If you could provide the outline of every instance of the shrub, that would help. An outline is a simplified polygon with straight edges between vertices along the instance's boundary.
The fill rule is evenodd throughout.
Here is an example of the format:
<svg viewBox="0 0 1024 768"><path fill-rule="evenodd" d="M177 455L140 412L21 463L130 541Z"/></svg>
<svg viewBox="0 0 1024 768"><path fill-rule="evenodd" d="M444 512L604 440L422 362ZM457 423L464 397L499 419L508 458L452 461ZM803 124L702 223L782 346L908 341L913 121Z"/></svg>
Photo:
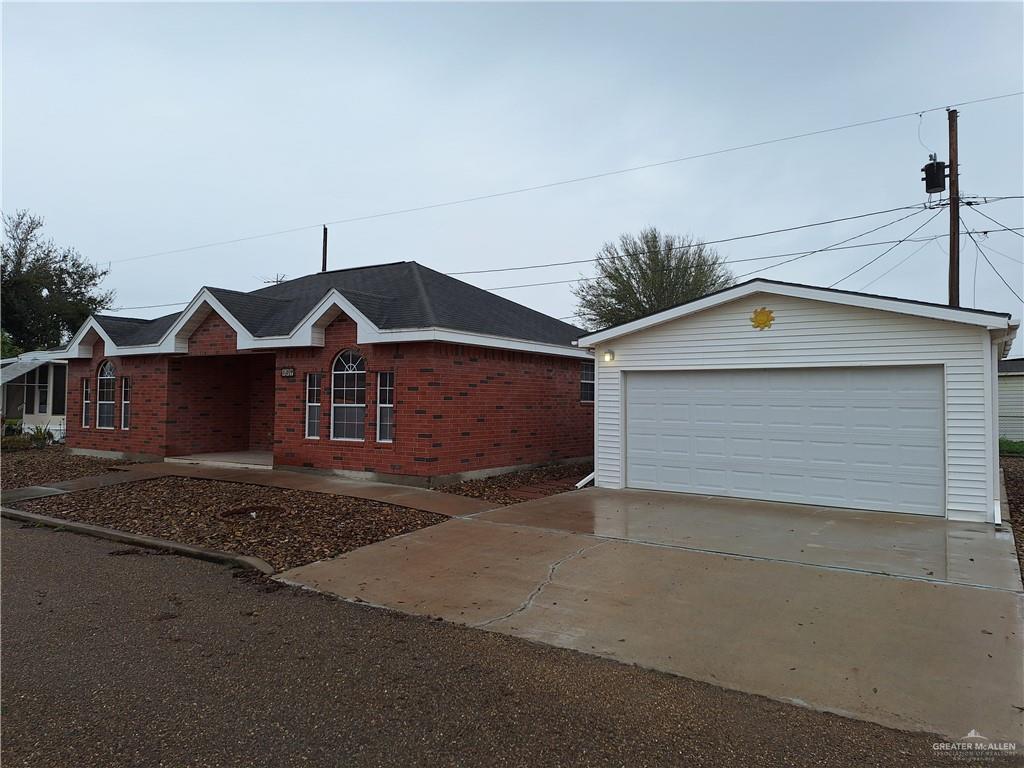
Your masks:
<svg viewBox="0 0 1024 768"><path fill-rule="evenodd" d="M999 455L1024 456L1024 441L1017 441L1006 438L999 438Z"/></svg>
<svg viewBox="0 0 1024 768"><path fill-rule="evenodd" d="M53 435L48 426L35 425L30 433L28 434L32 447L37 448L41 448L45 447L53 442Z"/></svg>
<svg viewBox="0 0 1024 768"><path fill-rule="evenodd" d="M5 452L9 452L27 450L33 447L32 439L30 435L5 435L0 440L0 451Z"/></svg>

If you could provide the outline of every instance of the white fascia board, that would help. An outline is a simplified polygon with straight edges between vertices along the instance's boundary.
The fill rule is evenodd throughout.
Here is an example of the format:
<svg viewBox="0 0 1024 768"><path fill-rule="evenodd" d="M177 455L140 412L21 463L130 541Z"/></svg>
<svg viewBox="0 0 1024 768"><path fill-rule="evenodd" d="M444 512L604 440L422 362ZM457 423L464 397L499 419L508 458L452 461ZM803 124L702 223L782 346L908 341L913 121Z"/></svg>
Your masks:
<svg viewBox="0 0 1024 768"><path fill-rule="evenodd" d="M195 297L160 341L152 345L116 348L116 355L128 355L187 352L187 344L178 343L176 337L205 305L218 314L236 331L238 350L323 346L323 320L337 310L354 320L357 327L357 343L366 344L435 341L529 352L541 354L586 359L592 358L592 354L586 350L545 343L458 331L437 327L387 330L378 327L340 292L333 288L299 323L290 334L267 337L255 337L207 290L203 289Z"/></svg>
<svg viewBox="0 0 1024 768"><path fill-rule="evenodd" d="M92 357L92 344L85 345L84 341L90 331L94 331L104 342L106 355L113 356L118 354L117 347L106 332L94 317L90 316L72 338L64 349L47 352L33 352L31 359L48 360L61 360L87 358Z"/></svg>
<svg viewBox="0 0 1024 768"><path fill-rule="evenodd" d="M989 329L1006 329L1009 324L1006 318L995 315L986 315L945 307L936 307L871 296L845 294L807 286L783 285L756 280L749 283L640 319L582 337L578 341L579 345L589 347L642 330L691 315L704 310L759 293L765 293L915 316L979 326Z"/></svg>
<svg viewBox="0 0 1024 768"><path fill-rule="evenodd" d="M198 292L168 331L156 342L152 344L118 347L117 354L123 356L151 354L187 353L187 340L177 338L199 312L204 311L204 306L209 311L215 311L236 332L238 349L254 348L253 337L247 330L223 305L208 289L204 288Z"/></svg>
<svg viewBox="0 0 1024 768"><path fill-rule="evenodd" d="M553 344L452 330L443 328L428 328L401 330L385 330L364 338L361 333L358 338L359 343L392 343L418 341L436 341L462 345L494 348L581 359L592 359L593 355L589 350Z"/></svg>

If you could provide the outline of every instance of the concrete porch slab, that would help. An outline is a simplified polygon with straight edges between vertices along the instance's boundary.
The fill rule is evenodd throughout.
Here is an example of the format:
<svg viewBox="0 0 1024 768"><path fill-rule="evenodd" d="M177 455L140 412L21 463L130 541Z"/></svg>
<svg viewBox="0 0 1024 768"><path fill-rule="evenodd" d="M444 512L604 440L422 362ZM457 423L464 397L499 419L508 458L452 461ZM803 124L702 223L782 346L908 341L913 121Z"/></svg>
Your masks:
<svg viewBox="0 0 1024 768"><path fill-rule="evenodd" d="M164 460L170 463L193 464L217 467L255 469L269 469L273 467L273 451L242 451L203 453L168 457Z"/></svg>
<svg viewBox="0 0 1024 768"><path fill-rule="evenodd" d="M958 739L973 728L993 739L1024 741L1024 605L1019 591L893 576L763 558L737 556L489 520L491 513L451 521L281 574L282 581L405 612L431 616L593 654L904 729L923 730Z"/></svg>
<svg viewBox="0 0 1024 768"><path fill-rule="evenodd" d="M964 523L917 515L885 513L662 492L589 488L479 513L478 519L633 541L774 560L1020 591L1022 584L1012 532L981 523Z"/></svg>

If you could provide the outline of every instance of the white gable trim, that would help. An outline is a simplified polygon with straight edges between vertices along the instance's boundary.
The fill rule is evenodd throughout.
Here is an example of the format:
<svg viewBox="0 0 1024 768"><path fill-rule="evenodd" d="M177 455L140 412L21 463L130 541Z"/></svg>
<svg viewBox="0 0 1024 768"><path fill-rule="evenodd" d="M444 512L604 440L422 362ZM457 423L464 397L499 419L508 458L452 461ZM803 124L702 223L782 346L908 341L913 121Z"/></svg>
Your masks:
<svg viewBox="0 0 1024 768"><path fill-rule="evenodd" d="M642 330L691 315L704 310L758 293L765 293L883 311L979 326L992 330L1007 329L1010 325L1006 317L981 314L963 310L910 303L898 300L857 294L848 294L812 287L753 280L749 282L659 313L582 337L577 341L580 347L589 347Z"/></svg>
<svg viewBox="0 0 1024 768"><path fill-rule="evenodd" d="M94 330L104 339L107 355L126 356L150 354L184 354L188 352L188 338L212 311L222 317L236 333L238 351L293 347L324 347L324 329L342 313L352 319L357 325L357 344L368 344L437 341L583 359L590 359L593 355L586 350L545 343L440 328L380 329L340 292L333 288L288 334L269 337L254 337L207 288L197 294L162 338L153 344L116 346L94 317L90 317L72 340L65 352L54 353L57 358L91 357L92 342L85 342L89 330Z"/></svg>

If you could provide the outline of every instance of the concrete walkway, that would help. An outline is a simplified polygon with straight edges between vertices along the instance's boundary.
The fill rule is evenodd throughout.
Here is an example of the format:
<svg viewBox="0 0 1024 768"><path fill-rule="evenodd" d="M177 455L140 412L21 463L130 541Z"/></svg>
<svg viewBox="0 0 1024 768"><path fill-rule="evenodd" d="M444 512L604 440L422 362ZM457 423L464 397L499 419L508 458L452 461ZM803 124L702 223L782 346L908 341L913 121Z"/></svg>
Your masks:
<svg viewBox="0 0 1024 768"><path fill-rule="evenodd" d="M9 504L28 499L167 476L188 477L287 489L299 490L378 501L451 517L476 513L493 508L493 503L426 489L383 483L350 480L317 474L265 469L228 468L168 462L129 465L123 470L114 469L104 474L55 483L49 485L7 490L1 492L3 503Z"/></svg>
<svg viewBox="0 0 1024 768"><path fill-rule="evenodd" d="M281 574L278 579L351 599L522 637L900 728L931 731L958 739L973 728L990 738L1024 742L1024 606L1019 582L1006 581L1007 562L972 569L940 552L956 535L936 540L931 527L917 528L903 517L874 514L859 524L848 510L783 510L750 505L740 521L723 505L717 530L710 500L662 493L657 500L589 489L454 520ZM965 546L995 561L1013 557L1012 538L987 538L977 531ZM857 568L857 552L865 553L864 568Z"/></svg>

